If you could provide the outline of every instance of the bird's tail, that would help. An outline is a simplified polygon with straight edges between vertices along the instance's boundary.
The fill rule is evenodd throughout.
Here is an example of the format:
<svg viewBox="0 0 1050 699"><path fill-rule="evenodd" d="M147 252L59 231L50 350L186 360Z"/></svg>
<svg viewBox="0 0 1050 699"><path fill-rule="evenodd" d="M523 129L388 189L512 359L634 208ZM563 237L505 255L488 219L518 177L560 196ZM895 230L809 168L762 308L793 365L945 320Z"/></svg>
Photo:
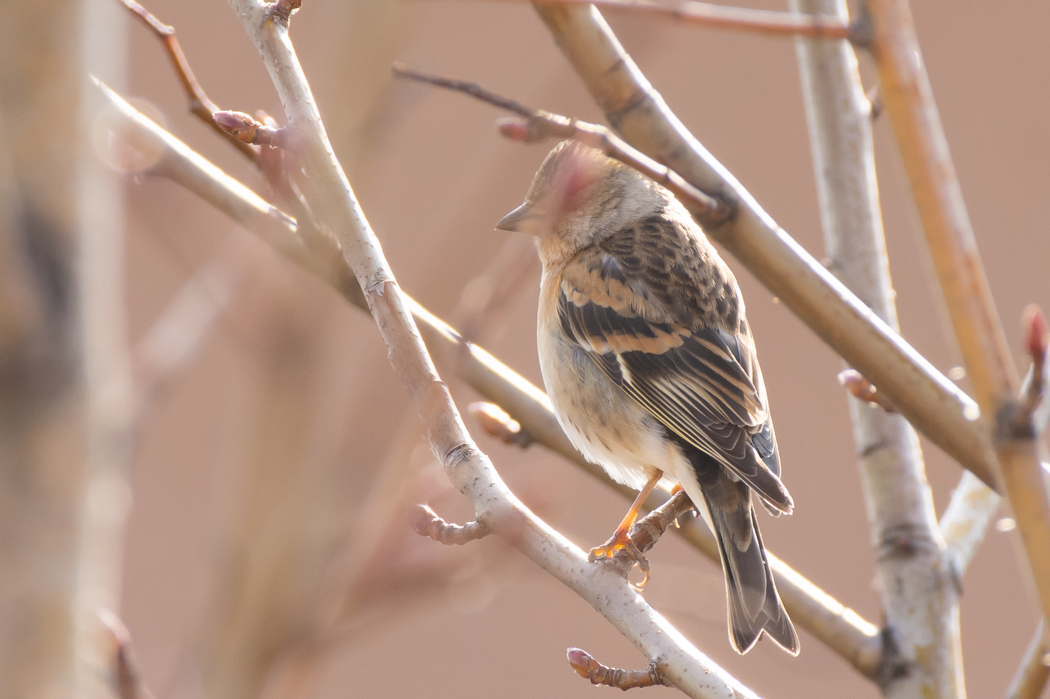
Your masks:
<svg viewBox="0 0 1050 699"><path fill-rule="evenodd" d="M726 581L729 635L734 649L741 654L748 653L763 632L785 651L796 656L800 649L798 637L774 584L751 501L749 489L742 482L723 482L723 487L742 489L739 508L729 509L715 505L705 492L705 497L714 528Z"/></svg>

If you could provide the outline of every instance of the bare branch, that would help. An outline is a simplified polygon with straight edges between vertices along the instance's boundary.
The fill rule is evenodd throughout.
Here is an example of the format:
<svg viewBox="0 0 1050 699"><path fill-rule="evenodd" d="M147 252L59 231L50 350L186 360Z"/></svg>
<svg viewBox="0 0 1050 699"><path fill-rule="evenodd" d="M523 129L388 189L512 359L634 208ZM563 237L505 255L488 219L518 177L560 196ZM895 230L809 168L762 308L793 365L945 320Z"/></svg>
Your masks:
<svg viewBox="0 0 1050 699"><path fill-rule="evenodd" d="M416 532L433 540L446 545L462 545L487 536L490 532L484 524L478 521L472 521L463 526L447 522L440 517L427 505L420 505L415 525Z"/></svg>
<svg viewBox="0 0 1050 699"><path fill-rule="evenodd" d="M539 110L534 110L487 90L476 83L449 79L430 75L396 65L393 67L394 75L464 93L482 101L512 112L524 118L524 122L503 119L500 124L501 133L511 139L529 143L553 137L565 139L573 138L633 168L659 183L674 193L699 221L713 227L719 225L732 215L732 209L688 183L681 176L636 150L603 126Z"/></svg>
<svg viewBox="0 0 1050 699"><path fill-rule="evenodd" d="M870 0L867 5L872 21L872 52L876 59L885 107L893 126L952 323L977 402L984 416L983 429L992 433L999 462L1000 492L1006 493L1017 522L1044 616L1050 619L1050 501L1035 448L1034 435L1009 431L1018 409L1019 380L991 294L923 61L907 0Z"/></svg>
<svg viewBox="0 0 1050 699"><path fill-rule="evenodd" d="M838 378L859 399L850 405L875 557L879 593L886 620L884 633L893 639L894 653L885 653L884 663L906 667L908 672L885 672L876 678L884 695L891 698L921 696L948 698L964 697L957 580L936 520L933 500L917 436L913 428L867 380L854 370L845 370ZM899 331L879 201L869 103L864 94L856 56L846 42L820 42L799 39L796 43L826 246L830 269L893 330ZM841 17L849 16L845 0L790 0L795 11L836 13ZM898 555L903 546L909 554Z"/></svg>
<svg viewBox="0 0 1050 699"><path fill-rule="evenodd" d="M1050 675L1050 644L1047 643L1045 619L1041 619L1016 673L1012 679L1005 695L1005 699L1039 699L1042 695Z"/></svg>
<svg viewBox="0 0 1050 699"><path fill-rule="evenodd" d="M200 85L175 35L174 27L164 24L135 0L119 0L137 18L163 43L176 74L189 101L189 110L225 138L229 140L245 155L254 161L258 156L258 149L229 135L212 118L213 114L221 109L211 100Z"/></svg>
<svg viewBox="0 0 1050 699"><path fill-rule="evenodd" d="M587 678L593 685L614 687L625 691L629 689L640 688L666 684L660 675L658 663L654 662L645 670L631 671L604 666L594 659L591 655L579 648L569 648L567 652L567 658L571 667L582 677Z"/></svg>
<svg viewBox="0 0 1050 699"><path fill-rule="evenodd" d="M108 609L99 609L97 614L108 636L111 656L111 666L113 673L113 682L119 699L153 699L153 695L142 680L130 646L130 634L123 622Z"/></svg>
<svg viewBox="0 0 1050 699"><path fill-rule="evenodd" d="M165 150L159 173L195 192L268 242L290 259L335 287L352 305L368 310L356 281L345 281L345 267L322 263L308 253L296 237L296 223L136 111L106 87L99 85L137 138L150 139L150 147ZM574 449L557 422L546 394L476 344L469 343L454 329L408 297L412 311L429 346L451 345L460 351L456 366L458 375L482 395L509 410L536 441L558 453L629 500L635 492L610 480L601 468L587 461ZM880 660L879 629L827 594L768 551L769 562L785 607L798 625L811 633L868 677L876 676ZM676 532L712 560L718 561L718 548L708 528L696 518L682 524ZM646 502L646 510L656 509L667 499L661 491L655 491ZM316 251L322 262L329 259L327 251Z"/></svg>
<svg viewBox="0 0 1050 699"><path fill-rule="evenodd" d="M951 560L955 576L961 578L983 539L999 508L1001 498L971 473L965 472L941 518L939 525L947 547L947 553Z"/></svg>
<svg viewBox="0 0 1050 699"><path fill-rule="evenodd" d="M411 315L410 306L400 290L371 229L332 151L310 90L284 26L267 19L266 6L252 0L228 0L262 56L290 121L303 141L299 153L307 178L307 196L320 218L337 235L346 260L353 269L384 340L395 373L403 379L419 411L432 449L440 458L451 481L473 501L479 520L588 601L649 657L663 660L668 681L692 697L721 697L754 695L703 655L642 600L625 581L599 566L587 565L585 554L532 514L507 489L486 456L475 447L446 388L437 373Z"/></svg>
<svg viewBox="0 0 1050 699"><path fill-rule="evenodd" d="M561 0L565 4L591 4L602 7L652 13L667 16L682 23L718 29L725 29L765 35L854 40L856 32L853 28L834 15L806 14L734 7L691 0Z"/></svg>
<svg viewBox="0 0 1050 699"><path fill-rule="evenodd" d="M709 236L723 245L823 340L888 396L896 408L919 430L969 470L994 487L994 459L988 435L971 420L979 414L974 402L881 320L871 310L780 228L733 176L694 139L636 67L595 7L537 2L536 9L617 132L640 151L671 168L698 189L737 206L735 215L721 226L705 230Z"/></svg>

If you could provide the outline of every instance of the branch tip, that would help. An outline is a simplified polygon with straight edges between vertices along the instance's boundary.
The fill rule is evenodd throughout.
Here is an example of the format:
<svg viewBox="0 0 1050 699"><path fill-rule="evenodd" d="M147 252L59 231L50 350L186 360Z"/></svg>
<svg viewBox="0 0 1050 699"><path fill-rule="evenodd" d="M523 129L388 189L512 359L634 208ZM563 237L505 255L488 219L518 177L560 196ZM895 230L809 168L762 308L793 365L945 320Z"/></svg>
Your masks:
<svg viewBox="0 0 1050 699"><path fill-rule="evenodd" d="M846 369L838 374L837 378L839 383L847 389L855 398L880 407L887 413L896 413L897 411L895 407L885 394L879 392L875 386L857 371L852 369Z"/></svg>
<svg viewBox="0 0 1050 699"><path fill-rule="evenodd" d="M524 430L519 422L515 420L499 406L490 402L479 401L469 404L468 411L479 423L483 430L489 435L498 439L505 444L514 444L525 449L535 441L533 437L528 431Z"/></svg>
<svg viewBox="0 0 1050 699"><path fill-rule="evenodd" d="M461 545L487 536L490 532L484 524L476 520L460 525L446 522L432 510L429 506L420 504L418 508L414 527L416 532L433 540L446 545Z"/></svg>
<svg viewBox="0 0 1050 699"><path fill-rule="evenodd" d="M652 661L647 669L631 671L604 666L593 658L590 654L580 648L568 648L567 653L567 658L570 665L580 676L586 678L594 685L615 687L625 691L629 689L646 687L666 684L660 675L657 661Z"/></svg>

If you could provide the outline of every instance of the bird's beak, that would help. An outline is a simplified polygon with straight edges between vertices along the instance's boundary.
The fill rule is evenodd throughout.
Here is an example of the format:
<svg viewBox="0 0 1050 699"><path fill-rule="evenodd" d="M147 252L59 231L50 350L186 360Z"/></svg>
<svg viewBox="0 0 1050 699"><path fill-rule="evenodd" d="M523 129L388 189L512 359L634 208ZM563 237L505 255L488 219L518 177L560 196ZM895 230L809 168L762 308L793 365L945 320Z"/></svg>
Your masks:
<svg viewBox="0 0 1050 699"><path fill-rule="evenodd" d="M517 232L530 233L533 226L524 225L530 221L538 219L541 214L533 207L526 203L524 203L503 217L495 226L496 229L511 232Z"/></svg>

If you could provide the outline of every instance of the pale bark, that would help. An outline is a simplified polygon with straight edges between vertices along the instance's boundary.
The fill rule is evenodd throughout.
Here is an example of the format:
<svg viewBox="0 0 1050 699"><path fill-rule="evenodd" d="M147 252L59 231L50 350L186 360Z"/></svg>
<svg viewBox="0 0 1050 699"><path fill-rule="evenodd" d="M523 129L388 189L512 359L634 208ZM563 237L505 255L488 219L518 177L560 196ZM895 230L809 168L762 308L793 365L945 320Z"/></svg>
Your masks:
<svg viewBox="0 0 1050 699"><path fill-rule="evenodd" d="M880 406L849 397L876 562L877 583L886 620L883 666L877 680L886 697L964 697L958 601L952 565L935 516L934 506L916 433L903 416L886 412ZM856 56L848 42L798 39L797 49L830 270L895 331L899 330L878 197L869 104L861 83ZM837 14L845 23L849 16L844 0L790 0L795 12Z"/></svg>
<svg viewBox="0 0 1050 699"><path fill-rule="evenodd" d="M907 0L873 0L868 3L872 30L871 49L876 59L886 112L892 124L954 330L982 417L979 427L991 437L998 460L998 491L1007 495L1028 560L1021 568L1032 573L1043 616L1050 619L1050 501L1038 456L1036 433L1030 418L1018 424L1018 394L1020 382L991 294L923 62Z"/></svg>

